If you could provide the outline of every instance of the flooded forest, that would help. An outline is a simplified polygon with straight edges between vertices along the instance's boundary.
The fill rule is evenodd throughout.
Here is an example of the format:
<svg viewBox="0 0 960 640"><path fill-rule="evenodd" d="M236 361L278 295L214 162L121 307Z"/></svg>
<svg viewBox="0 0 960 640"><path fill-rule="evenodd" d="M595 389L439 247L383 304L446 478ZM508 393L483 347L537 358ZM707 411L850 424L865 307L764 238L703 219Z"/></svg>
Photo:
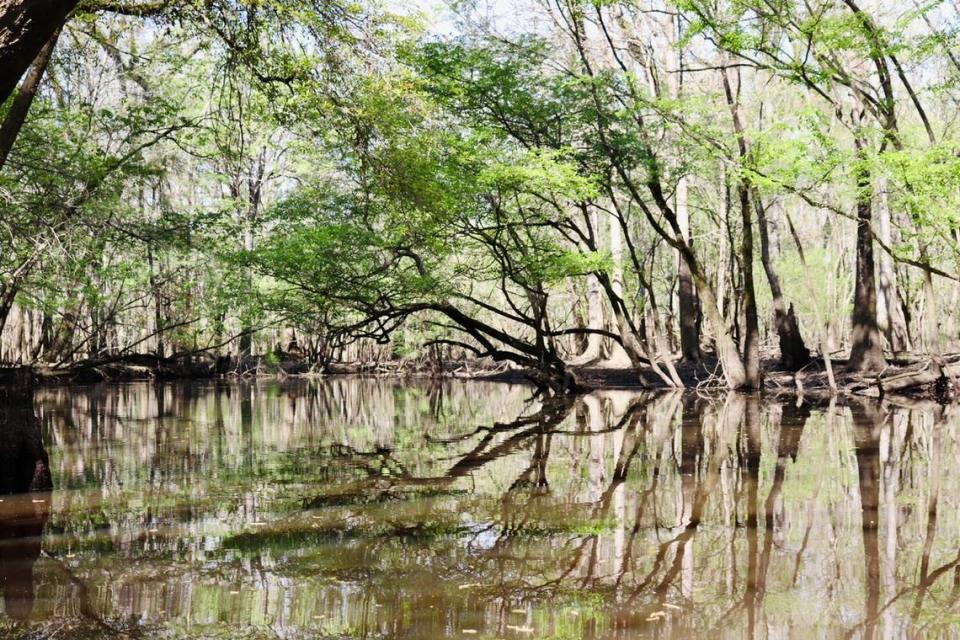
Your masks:
<svg viewBox="0 0 960 640"><path fill-rule="evenodd" d="M0 0L0 638L341 639L960 638L960 378L960 4L953 0L891 3L879 0Z"/></svg>

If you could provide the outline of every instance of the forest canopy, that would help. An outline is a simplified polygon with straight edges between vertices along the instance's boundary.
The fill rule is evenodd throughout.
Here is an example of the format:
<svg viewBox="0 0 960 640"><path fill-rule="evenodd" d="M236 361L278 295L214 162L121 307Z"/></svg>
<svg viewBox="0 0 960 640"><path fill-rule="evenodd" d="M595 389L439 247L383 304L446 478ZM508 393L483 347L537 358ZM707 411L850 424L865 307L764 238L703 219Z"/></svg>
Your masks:
<svg viewBox="0 0 960 640"><path fill-rule="evenodd" d="M0 330L0 361L56 368L99 365L146 353L161 361L232 355L234 361L297 357L322 370L347 362L511 363L554 391L571 390L587 365L629 369L653 384L685 387L697 370L731 388L759 388L767 369L794 371L833 359L853 372L874 375L906 357L941 357L958 343L960 160L958 10L954 2L893 3L846 0L528 0L506 3L475 0L410 8L402 3L270 0L20 2L0 7Z"/></svg>

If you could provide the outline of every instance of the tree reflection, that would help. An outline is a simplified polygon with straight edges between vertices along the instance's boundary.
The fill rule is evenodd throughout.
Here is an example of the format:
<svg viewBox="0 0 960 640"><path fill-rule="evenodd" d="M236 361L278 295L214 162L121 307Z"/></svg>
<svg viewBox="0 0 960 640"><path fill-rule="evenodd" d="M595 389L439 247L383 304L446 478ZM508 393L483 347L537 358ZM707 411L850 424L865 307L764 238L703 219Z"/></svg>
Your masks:
<svg viewBox="0 0 960 640"><path fill-rule="evenodd" d="M880 436L884 417L879 408L872 404L858 402L851 405L855 451L859 480L858 484L861 510L864 557L864 572L866 593L864 637L870 639L876 637L876 622L880 597L879 515L881 470L880 453Z"/></svg>
<svg viewBox="0 0 960 640"><path fill-rule="evenodd" d="M956 418L921 406L901 408L873 401L824 408L735 394L719 397L610 391L573 398L531 400L529 388L469 383L335 380L199 386L186 395L175 387L98 389L71 394L49 389L40 400L60 497L54 517L60 534L44 538L47 553L65 560L46 586L71 603L87 598L83 616L114 623L136 610L146 624L165 625L168 619L210 635L209 620L222 620L231 631L260 619L285 636L460 637L462 628L495 637L544 636L609 638L804 635L872 637L946 629L938 614L960 595L955 532L960 526L953 486L939 480L960 472L960 444L950 436ZM76 560L65 562L66 548L79 550Z"/></svg>

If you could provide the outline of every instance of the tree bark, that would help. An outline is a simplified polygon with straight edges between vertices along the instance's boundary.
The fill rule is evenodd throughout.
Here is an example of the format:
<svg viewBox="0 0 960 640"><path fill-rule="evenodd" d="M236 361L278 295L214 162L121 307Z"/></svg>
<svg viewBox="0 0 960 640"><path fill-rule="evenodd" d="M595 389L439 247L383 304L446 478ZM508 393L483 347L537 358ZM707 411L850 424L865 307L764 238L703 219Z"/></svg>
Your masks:
<svg viewBox="0 0 960 640"><path fill-rule="evenodd" d="M0 128L0 169L2 169L17 138L28 113L60 33L58 28L53 33L41 49L22 83Z"/></svg>
<svg viewBox="0 0 960 640"><path fill-rule="evenodd" d="M892 258L885 252L881 252L879 262L878 310L877 308L878 325L885 335L893 351L909 351L911 347L905 319L898 300L896 276ZM892 243L890 213L886 197L886 181L882 179L878 183L878 232L880 240L889 247Z"/></svg>
<svg viewBox="0 0 960 640"><path fill-rule="evenodd" d="M0 284L0 335L2 335L12 308L17 293L19 289L19 282L15 281L6 285Z"/></svg>
<svg viewBox="0 0 960 640"><path fill-rule="evenodd" d="M601 286L596 276L590 273L587 277L587 325L589 329L598 330L603 329L603 314L601 300ZM579 364L585 364L599 359L601 354L601 337L597 334L589 334L587 338L587 345L585 350L577 359ZM597 209L593 209L589 217L590 231L594 238L594 244L599 247L599 222Z"/></svg>
<svg viewBox="0 0 960 640"><path fill-rule="evenodd" d="M684 259L677 253L678 305L680 333L680 341L682 360L690 362L698 362L701 358L697 300L696 292L689 267ZM684 241L690 243L688 196L687 187L687 180L685 176L679 179L676 191L676 197L677 219Z"/></svg>
<svg viewBox="0 0 960 640"><path fill-rule="evenodd" d="M741 210L742 228L741 252L743 261L743 290L745 327L742 342L743 356L746 378L746 385L752 388L758 388L760 384L759 341L759 325L753 274L753 259L754 255L753 242L752 219L749 200L749 190L744 180L738 187Z"/></svg>
<svg viewBox="0 0 960 640"><path fill-rule="evenodd" d="M620 226L620 221L616 215L608 216L609 238L609 248L611 256L612 267L611 272L611 284L614 294L622 299L624 284L622 230ZM616 350L616 343L610 344L608 340L609 347L607 350L608 357L612 359L619 355Z"/></svg>
<svg viewBox="0 0 960 640"><path fill-rule="evenodd" d="M924 269L923 278L924 309L923 316L923 333L925 349L928 355L939 355L942 350L940 338L939 307L934 288L932 272ZM928 263L929 258L925 257L926 251L922 251L922 259Z"/></svg>
<svg viewBox="0 0 960 640"><path fill-rule="evenodd" d="M154 307L154 329L156 332L156 354L158 358L165 358L165 347L164 334L163 330L166 323L164 318L162 290L159 283L158 275L156 271L152 248L149 244L147 253L149 274L149 283L153 297Z"/></svg>
<svg viewBox="0 0 960 640"><path fill-rule="evenodd" d="M5 102L14 91L20 79L37 57L41 50L50 40L52 35L63 26L69 14L78 3L78 0L0 0L0 103Z"/></svg>
<svg viewBox="0 0 960 640"><path fill-rule="evenodd" d="M260 151L251 164L245 177L246 187L244 209L241 214L243 225L243 248L245 252L251 252L255 246L254 228L258 220L261 206L266 167L266 147L261 147ZM253 348L253 327L246 308L241 318L241 330L242 334L239 343L240 358L248 358L252 356ZM232 186L234 198L239 202L241 198L243 176L237 175ZM245 271L246 288L252 293L253 289L253 270L247 267Z"/></svg>
<svg viewBox="0 0 960 640"><path fill-rule="evenodd" d="M859 138L856 142L858 150L858 160L855 172L857 183L857 223L855 284L852 316L851 353L848 365L851 370L865 372L875 372L884 369L886 365L877 318L877 293L871 224L872 220L872 201L873 191L870 172L865 163L865 141Z"/></svg>

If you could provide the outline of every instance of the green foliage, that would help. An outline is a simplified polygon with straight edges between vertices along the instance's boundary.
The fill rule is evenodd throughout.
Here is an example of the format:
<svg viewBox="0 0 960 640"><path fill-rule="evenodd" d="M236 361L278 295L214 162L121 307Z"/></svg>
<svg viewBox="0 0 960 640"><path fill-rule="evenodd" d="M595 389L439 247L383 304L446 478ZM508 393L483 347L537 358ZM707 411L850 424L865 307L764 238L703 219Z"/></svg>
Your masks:
<svg viewBox="0 0 960 640"><path fill-rule="evenodd" d="M393 15L375 3L265 1L150 4L143 19L106 12L89 0L68 25L0 180L0 294L37 313L43 329L30 351L52 362L115 353L134 348L188 351L237 347L236 335L284 326L325 344L397 338L389 354L414 358L438 340L534 366L572 356L574 335L587 319L586 283L600 282L603 323L613 336L631 333L641 351L651 345L648 310L675 322L678 228L689 221L692 255L725 313L735 309L747 266L739 250L744 225L737 195L742 183L765 212L791 300L802 295L801 265L784 246L780 210L792 211L817 278L833 282L799 303L808 324L816 314L845 312L850 231L857 198L888 206L894 226L887 250L911 265L956 263L958 144L949 121L956 78L943 54L957 41L933 4L865 13L845 3L676 0L652 10L629 1L583 0L550 7L556 21L498 31L477 17L475 2L455 3L454 35L431 33L424 14ZM909 271L901 290L918 291ZM772 299L760 290L762 316ZM689 198L681 207L681 179Z"/></svg>

